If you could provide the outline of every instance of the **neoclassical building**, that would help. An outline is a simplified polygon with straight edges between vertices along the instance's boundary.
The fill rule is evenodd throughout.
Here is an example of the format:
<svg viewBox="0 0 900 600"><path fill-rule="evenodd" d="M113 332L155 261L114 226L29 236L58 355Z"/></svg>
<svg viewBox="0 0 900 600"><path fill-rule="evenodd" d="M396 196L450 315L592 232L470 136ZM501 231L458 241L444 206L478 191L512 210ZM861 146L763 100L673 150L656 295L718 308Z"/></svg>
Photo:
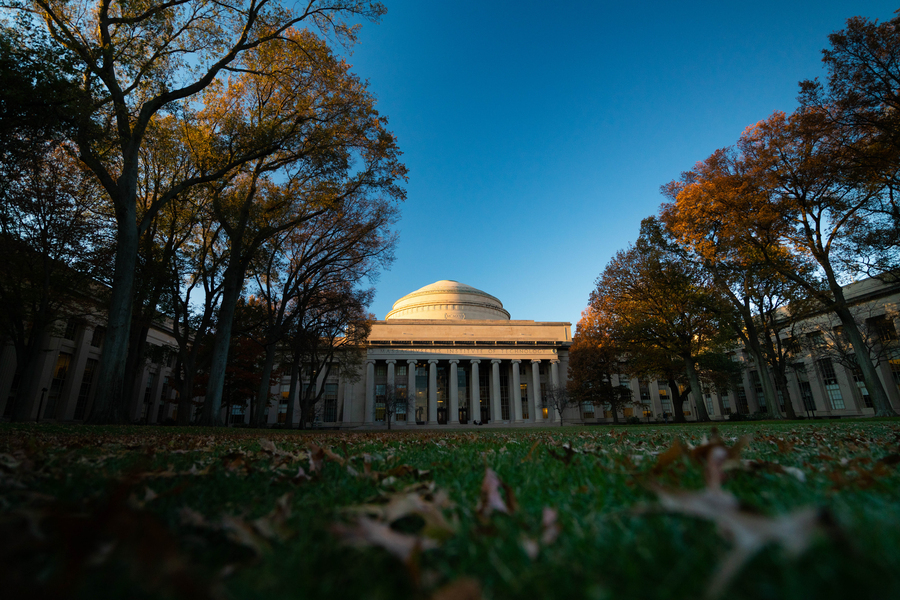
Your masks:
<svg viewBox="0 0 900 600"><path fill-rule="evenodd" d="M323 422L339 421L342 426L378 425L390 417L397 426L458 426L479 423L501 424L552 423L558 418L554 411L546 408L542 398L549 386L565 385L568 349L571 344L571 324L567 322L537 322L529 320L512 320L499 299L483 291L455 281L443 280L423 287L399 299L384 320L373 323L367 346L364 371L355 382L332 381L333 386L342 388L342 411L328 404L333 394L326 389ZM391 402L391 398L409 398L406 402Z"/></svg>

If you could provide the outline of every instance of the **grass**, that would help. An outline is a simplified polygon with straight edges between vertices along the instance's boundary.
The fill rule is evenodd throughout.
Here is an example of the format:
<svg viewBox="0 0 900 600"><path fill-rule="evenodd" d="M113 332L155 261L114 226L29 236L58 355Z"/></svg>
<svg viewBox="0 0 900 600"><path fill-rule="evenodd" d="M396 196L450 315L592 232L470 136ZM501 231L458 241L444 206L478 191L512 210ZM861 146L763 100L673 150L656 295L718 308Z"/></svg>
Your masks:
<svg viewBox="0 0 900 600"><path fill-rule="evenodd" d="M677 439L698 448L711 433L710 425L601 427L558 427L553 429L353 433L1 424L0 435L0 585L5 597L40 596L92 598L543 598L702 598L738 544L709 519L660 508L659 491L704 491L709 471L701 451L660 459ZM765 518L749 517L764 526L790 519L806 506L821 509L807 549L795 557L775 543L754 552L726 582L722 598L900 598L900 420L846 421L718 424L724 446L731 447L744 435L751 441L741 453L742 466L728 471L723 490ZM362 512L404 538L438 546L404 555L380 535L361 535L358 527ZM503 484L494 498L510 511L487 513L482 490L488 466ZM387 502L411 495L428 510L409 510L392 520L378 514ZM432 530L429 510L438 510L449 525ZM318 447L334 450L333 458L325 457Z"/></svg>

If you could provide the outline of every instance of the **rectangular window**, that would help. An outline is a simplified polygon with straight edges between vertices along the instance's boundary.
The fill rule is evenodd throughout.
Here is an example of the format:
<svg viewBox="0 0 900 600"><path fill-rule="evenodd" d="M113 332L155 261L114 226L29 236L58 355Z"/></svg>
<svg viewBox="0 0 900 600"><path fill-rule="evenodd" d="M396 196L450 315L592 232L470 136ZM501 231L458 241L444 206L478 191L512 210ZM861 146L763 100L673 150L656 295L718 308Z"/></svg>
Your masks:
<svg viewBox="0 0 900 600"><path fill-rule="evenodd" d="M375 384L375 421L385 421L385 404L386 384Z"/></svg>
<svg viewBox="0 0 900 600"><path fill-rule="evenodd" d="M832 410L841 410L845 408L845 404L842 397L837 378L831 359L825 358L817 361L823 384L826 390L826 394L831 404Z"/></svg>
<svg viewBox="0 0 900 600"><path fill-rule="evenodd" d="M91 391L95 371L99 361L95 359L87 359L86 364L81 383L75 409L74 416L74 420L83 420L87 404Z"/></svg>
<svg viewBox="0 0 900 600"><path fill-rule="evenodd" d="M737 383L737 409L740 414L749 414L749 408L748 401L745 389L742 383Z"/></svg>
<svg viewBox="0 0 900 600"><path fill-rule="evenodd" d="M766 413L768 412L762 384L759 372L754 370L749 373L751 382L754 387L755 396L761 413Z"/></svg>
<svg viewBox="0 0 900 600"><path fill-rule="evenodd" d="M99 326L93 329L90 345L93 347L100 348L105 338L105 327Z"/></svg>
<svg viewBox="0 0 900 600"><path fill-rule="evenodd" d="M863 403L866 408L873 408L874 406L866 386L861 369L856 360L856 356L854 355L849 357L854 365L852 369L853 379L856 385L858 397Z"/></svg>
<svg viewBox="0 0 900 600"><path fill-rule="evenodd" d="M651 396L649 384L649 381L645 380L639 380L639 390L641 402L645 404L649 404L651 400Z"/></svg>
<svg viewBox="0 0 900 600"><path fill-rule="evenodd" d="M882 316L871 320L871 327L875 332L879 340L883 344L887 344L898 340L898 336L896 328L892 319L887 316Z"/></svg>
<svg viewBox="0 0 900 600"><path fill-rule="evenodd" d="M528 398L527 394L528 392L528 387L527 383L521 383L520 386L520 395L522 406L522 413L523 419L528 419L530 418Z"/></svg>
<svg viewBox="0 0 900 600"><path fill-rule="evenodd" d="M900 391L900 349L895 349L890 355L888 359L893 380L899 391Z"/></svg>
<svg viewBox="0 0 900 600"><path fill-rule="evenodd" d="M66 323L66 326L63 334L63 338L65 339L74 341L76 336L78 323L74 318L70 318Z"/></svg>
<svg viewBox="0 0 900 600"><path fill-rule="evenodd" d="M729 394L728 390L717 390L717 394L721 400L723 413L725 415L731 415L731 410Z"/></svg>
<svg viewBox="0 0 900 600"><path fill-rule="evenodd" d="M500 374L501 408L501 418L504 420L510 420L510 404L508 378L505 374Z"/></svg>
<svg viewBox="0 0 900 600"><path fill-rule="evenodd" d="M324 391L324 421L329 422L337 422L337 407L338 385L337 383L326 383Z"/></svg>
<svg viewBox="0 0 900 600"><path fill-rule="evenodd" d="M589 402L585 402L581 404L583 418L594 418L595 414L594 405Z"/></svg>
<svg viewBox="0 0 900 600"><path fill-rule="evenodd" d="M68 353L60 352L53 372L53 376L47 397L47 403L43 412L43 418L55 418L55 412L57 408L57 404L60 399L71 364L72 355Z"/></svg>
<svg viewBox="0 0 900 600"><path fill-rule="evenodd" d="M669 414L673 414L672 402L669 394L669 390L665 388L660 385L659 390L660 401L661 407L664 413Z"/></svg>

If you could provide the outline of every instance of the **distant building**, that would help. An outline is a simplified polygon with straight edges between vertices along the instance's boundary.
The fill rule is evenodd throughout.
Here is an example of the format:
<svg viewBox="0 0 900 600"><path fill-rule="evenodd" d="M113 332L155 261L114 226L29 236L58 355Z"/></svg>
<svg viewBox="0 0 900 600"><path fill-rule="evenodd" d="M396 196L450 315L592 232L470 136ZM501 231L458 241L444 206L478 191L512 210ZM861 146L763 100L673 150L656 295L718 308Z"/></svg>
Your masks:
<svg viewBox="0 0 900 600"><path fill-rule="evenodd" d="M316 414L316 426L344 428L384 428L388 417L396 428L437 427L468 427L478 423L496 426L535 426L558 423L558 414L544 402L548 390L566 385L571 323L511 320L501 301L488 293L454 281L444 280L425 286L399 299L383 321L375 321L364 351L365 357L354 377L340 377L338 368L314 382L323 395ZM824 313L799 323L781 340L793 350L787 388L778 390L779 403L792 402L797 415L808 417L855 417L875 414L869 396L835 316ZM81 421L89 412L104 332L101 320L71 319L54 335L48 335L42 369L45 392L30 401L31 418L66 421ZM900 413L900 284L888 284L872 279L846 286L845 291L866 338L877 347L878 373L894 407ZM175 393L170 384L175 341L164 326L157 326L148 335L149 355L129 406L130 420L159 424L176 415ZM712 419L727 419L732 413L769 413L762 394L762 377L773 377L769 368L754 364L742 348L736 348L731 358L743 366L741 382L727 390L706 389L690 395L682 407L688 420L696 419L696 401L703 401ZM617 382L632 389L633 404L624 408L619 418L636 417L644 421L659 420L673 413L671 392L663 382L621 376ZM0 401L5 418L16 387L14 352L9 345L0 352ZM563 416L567 423L612 422L611 412L589 404L568 409ZM272 389L274 399L265 413L270 426L284 421L287 410L287 379ZM234 405L227 416L230 423L247 422L249 411ZM408 399L392 409L386 405L391 395Z"/></svg>

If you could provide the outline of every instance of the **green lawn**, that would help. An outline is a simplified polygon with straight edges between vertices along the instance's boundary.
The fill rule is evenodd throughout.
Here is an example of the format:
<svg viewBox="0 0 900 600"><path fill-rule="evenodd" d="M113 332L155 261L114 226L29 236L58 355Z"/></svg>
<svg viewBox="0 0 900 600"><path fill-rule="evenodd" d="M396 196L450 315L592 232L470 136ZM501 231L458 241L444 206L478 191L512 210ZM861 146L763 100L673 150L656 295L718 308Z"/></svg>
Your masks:
<svg viewBox="0 0 900 600"><path fill-rule="evenodd" d="M798 423L724 423L710 445L711 426L572 427L515 431L350 433L0 424L0 583L3 597L170 598L595 598L900 598L900 420Z"/></svg>

